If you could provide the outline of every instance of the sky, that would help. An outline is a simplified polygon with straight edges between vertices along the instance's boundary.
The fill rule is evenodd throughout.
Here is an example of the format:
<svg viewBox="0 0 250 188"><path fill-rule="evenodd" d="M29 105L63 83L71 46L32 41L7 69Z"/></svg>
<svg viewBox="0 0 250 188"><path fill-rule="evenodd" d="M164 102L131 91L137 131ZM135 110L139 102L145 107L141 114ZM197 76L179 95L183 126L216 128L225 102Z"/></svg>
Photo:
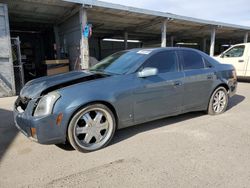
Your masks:
<svg viewBox="0 0 250 188"><path fill-rule="evenodd" d="M217 21L239 25L250 26L250 8L249 4L250 4L249 0L101 0L104 1L119 4L141 8L153 10L186 16L215 21Z"/></svg>

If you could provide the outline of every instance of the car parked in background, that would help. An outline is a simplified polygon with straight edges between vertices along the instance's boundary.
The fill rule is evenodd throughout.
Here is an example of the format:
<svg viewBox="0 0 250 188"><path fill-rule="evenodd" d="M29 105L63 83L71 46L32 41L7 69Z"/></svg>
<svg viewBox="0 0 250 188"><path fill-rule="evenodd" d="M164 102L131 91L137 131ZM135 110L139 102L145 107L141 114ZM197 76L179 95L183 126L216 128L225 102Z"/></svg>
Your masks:
<svg viewBox="0 0 250 188"><path fill-rule="evenodd" d="M71 145L76 149L83 152L96 150L105 146L111 141L116 129L119 129L141 123L193 111L206 111L212 115L222 114L226 109L228 102L228 98L235 94L237 85L235 70L232 65L221 64L201 51L187 48L157 48L153 49L135 49L118 52L106 58L96 65L91 68L87 71L76 71L59 75L39 78L29 82L25 85L15 103L14 113L14 117L16 125L26 136L42 144L52 144L65 143L67 139Z"/></svg>
<svg viewBox="0 0 250 188"><path fill-rule="evenodd" d="M216 57L213 57L217 60L222 63L231 64L235 67L237 74L238 77L241 78L250 78L250 62L249 64L250 58L250 43L241 43L243 44L239 44L231 46L230 48L225 51L220 55Z"/></svg>

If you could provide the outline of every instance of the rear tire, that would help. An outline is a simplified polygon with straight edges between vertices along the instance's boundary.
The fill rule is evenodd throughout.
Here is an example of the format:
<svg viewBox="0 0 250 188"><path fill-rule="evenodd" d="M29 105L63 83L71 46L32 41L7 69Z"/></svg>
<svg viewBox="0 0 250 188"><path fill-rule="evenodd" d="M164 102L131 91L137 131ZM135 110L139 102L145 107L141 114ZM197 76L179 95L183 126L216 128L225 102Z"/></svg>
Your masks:
<svg viewBox="0 0 250 188"><path fill-rule="evenodd" d="M210 99L208 107L207 113L211 115L217 115L225 112L227 108L228 104L228 94L227 90L223 87L221 86L216 89L211 96Z"/></svg>
<svg viewBox="0 0 250 188"><path fill-rule="evenodd" d="M82 109L78 110L72 118L69 124L68 131L68 139L73 148L81 152L88 152L97 150L102 148L106 146L112 139L114 135L116 128L116 121L114 115L110 109L104 105L100 104L93 104L83 107Z"/></svg>

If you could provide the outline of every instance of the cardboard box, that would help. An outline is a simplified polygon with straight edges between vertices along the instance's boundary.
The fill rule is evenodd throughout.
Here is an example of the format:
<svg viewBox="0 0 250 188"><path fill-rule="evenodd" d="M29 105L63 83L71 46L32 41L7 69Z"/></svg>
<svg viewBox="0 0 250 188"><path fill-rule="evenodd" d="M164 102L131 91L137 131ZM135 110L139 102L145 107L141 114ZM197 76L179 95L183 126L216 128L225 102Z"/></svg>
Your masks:
<svg viewBox="0 0 250 188"><path fill-rule="evenodd" d="M45 60L45 64L49 65L50 64L68 64L69 62L69 60L67 59L63 59L61 60Z"/></svg>
<svg viewBox="0 0 250 188"><path fill-rule="evenodd" d="M47 70L47 75L50 76L48 75L53 75L63 73L69 72L69 66L62 66L64 67L59 67L48 69Z"/></svg>

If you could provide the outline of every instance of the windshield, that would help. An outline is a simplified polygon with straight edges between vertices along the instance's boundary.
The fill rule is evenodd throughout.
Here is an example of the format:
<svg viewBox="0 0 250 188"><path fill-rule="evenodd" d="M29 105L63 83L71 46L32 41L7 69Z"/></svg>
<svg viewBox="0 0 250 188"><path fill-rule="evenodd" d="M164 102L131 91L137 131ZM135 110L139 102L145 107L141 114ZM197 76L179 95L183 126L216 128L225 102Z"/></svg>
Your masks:
<svg viewBox="0 0 250 188"><path fill-rule="evenodd" d="M120 51L122 52L118 52L112 55L107 57L101 61L97 64L90 68L90 71L95 71L102 72L110 74L124 74L128 72L144 55L145 54L138 53L135 51Z"/></svg>

